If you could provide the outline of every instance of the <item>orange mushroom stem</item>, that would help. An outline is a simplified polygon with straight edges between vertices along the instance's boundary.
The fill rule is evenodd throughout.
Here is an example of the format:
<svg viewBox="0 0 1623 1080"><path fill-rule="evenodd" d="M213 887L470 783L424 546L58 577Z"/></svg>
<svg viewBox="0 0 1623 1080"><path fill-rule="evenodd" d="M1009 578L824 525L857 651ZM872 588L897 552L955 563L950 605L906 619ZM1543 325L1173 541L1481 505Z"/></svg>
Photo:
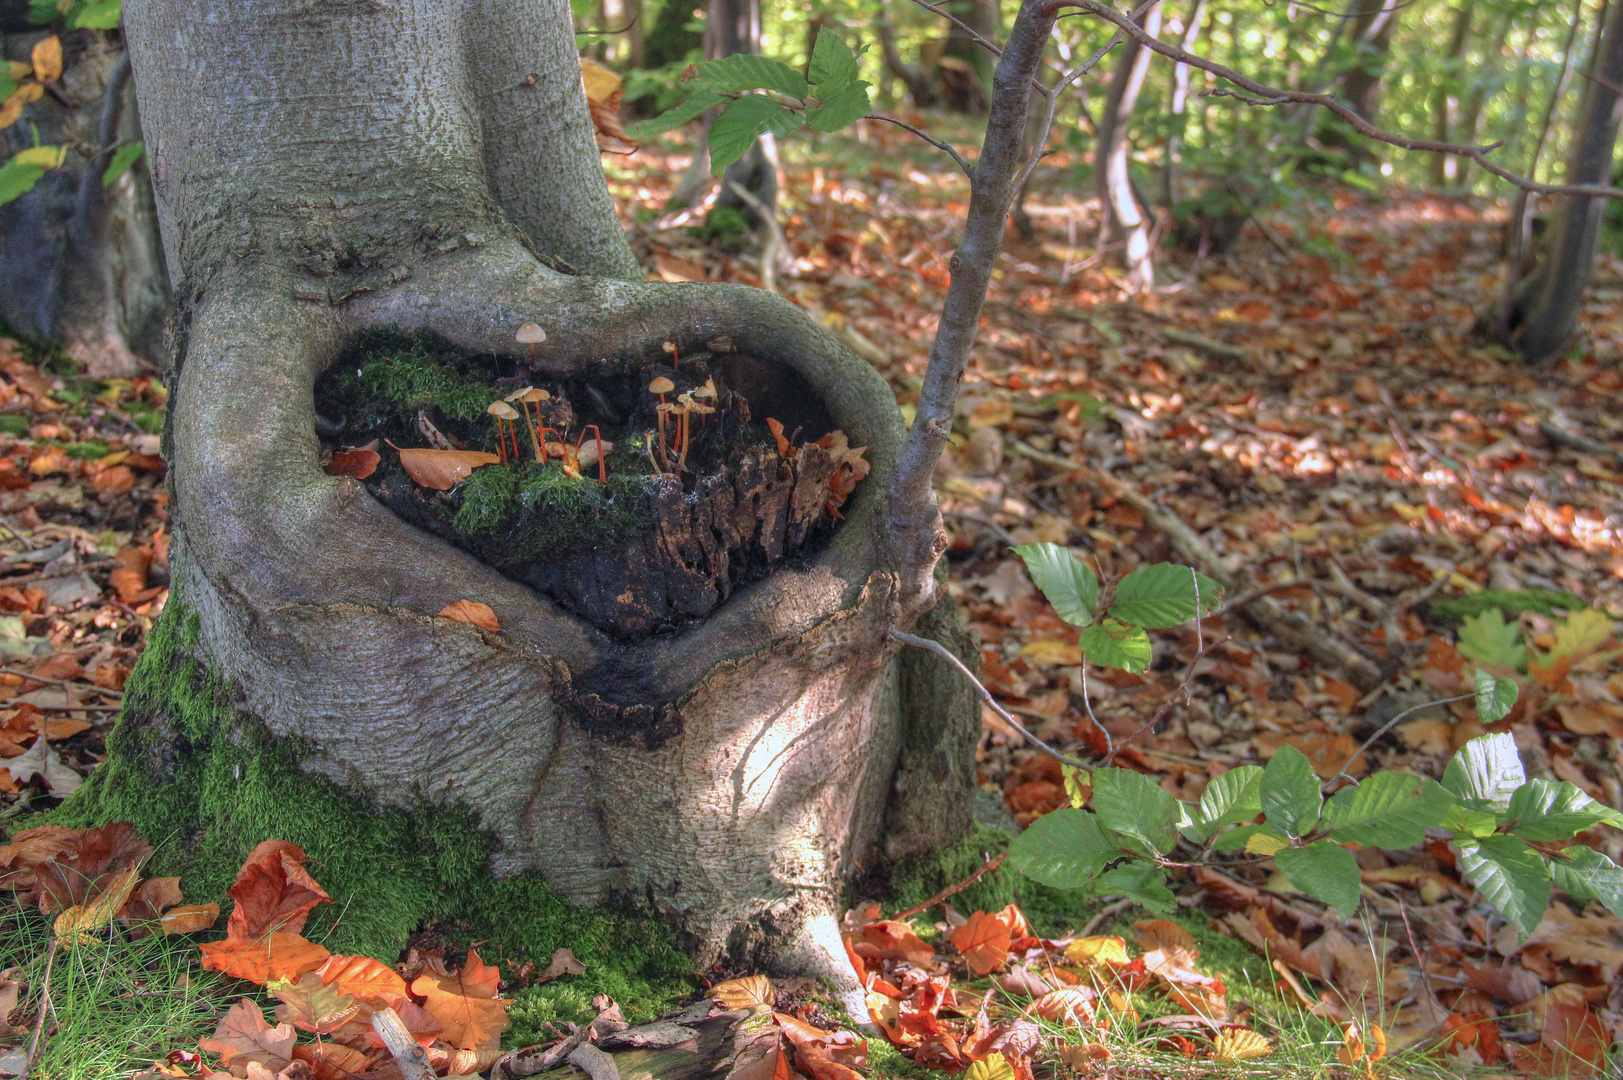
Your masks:
<svg viewBox="0 0 1623 1080"><path fill-rule="evenodd" d="M604 460L603 442L600 430L597 425L590 424L583 427L575 447L577 456L588 429L592 431L596 442L598 471L600 483L606 483L606 466Z"/></svg>

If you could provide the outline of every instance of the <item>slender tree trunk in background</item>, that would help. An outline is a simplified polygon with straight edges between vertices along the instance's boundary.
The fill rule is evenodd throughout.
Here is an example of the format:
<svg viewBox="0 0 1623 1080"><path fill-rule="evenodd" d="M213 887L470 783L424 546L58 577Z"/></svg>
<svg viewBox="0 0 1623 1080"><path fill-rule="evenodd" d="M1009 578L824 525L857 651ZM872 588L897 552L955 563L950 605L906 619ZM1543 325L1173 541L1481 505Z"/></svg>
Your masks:
<svg viewBox="0 0 1623 1080"><path fill-rule="evenodd" d="M1381 80L1389 55L1390 42L1403 6L1402 0L1355 0L1352 12L1352 40L1357 52L1353 64L1339 75L1337 94L1361 116L1372 123L1378 120ZM1372 149L1350 135L1350 129L1330 122L1321 128L1320 139L1324 145L1349 150L1357 160L1367 160L1372 154Z"/></svg>
<svg viewBox="0 0 1623 1080"><path fill-rule="evenodd" d="M778 190L777 161L774 136L769 132L762 135L739 160L728 166L721 179L721 189L709 216L724 208L742 214L754 231L764 236L770 227L761 214L776 215ZM740 53L759 54L761 44L761 0L710 0L707 34L707 57L715 59ZM753 196L760 210L738 194L732 185L737 185Z"/></svg>
<svg viewBox="0 0 1623 1080"><path fill-rule="evenodd" d="M1434 92L1433 111L1433 134L1436 141L1445 142L1450 140L1457 122L1460 103L1460 87L1466 77L1461 65L1473 18L1474 0L1463 0L1456 13L1443 68ZM1460 159L1447 155L1433 154L1430 163L1430 171L1433 184L1440 187L1458 182Z"/></svg>
<svg viewBox="0 0 1623 1080"><path fill-rule="evenodd" d="M886 69L906 86L910 101L915 109L931 108L937 102L937 95L928 69L922 65L909 64L903 58L897 45L887 6L883 0L879 0L873 23Z"/></svg>
<svg viewBox="0 0 1623 1080"><path fill-rule="evenodd" d="M1181 151L1189 93L1190 69L1188 64L1173 64L1169 102L1170 124L1163 171L1164 197L1168 211L1175 211L1180 198L1178 168L1181 161ZM1179 48L1188 51L1197 45L1207 0L1195 0L1181 33L1178 44Z"/></svg>
<svg viewBox="0 0 1623 1080"><path fill-rule="evenodd" d="M1578 330L1578 318L1584 294L1593 275L1597 241L1605 209L1605 199L1560 196L1548 246L1536 269L1517 287L1500 321L1504 340L1515 347L1529 363L1540 364L1557 359ZM1610 182L1613 153L1623 112L1623 100L1615 89L1623 85L1623 4L1614 1L1604 15L1589 69L1594 76L1586 85L1563 180L1572 184L1604 184Z"/></svg>
<svg viewBox="0 0 1623 1080"><path fill-rule="evenodd" d="M68 147L67 168L49 170L30 191L0 207L0 315L17 332L58 340L87 374L105 378L158 370L167 360L162 328L169 309L167 282L146 166L137 164L105 190L101 180L115 146L140 139L134 89L121 50L106 32L82 31L66 36L64 77L55 87L69 105L50 94L27 107L21 119L0 132L0 162L38 141ZM14 3L5 9L6 55L25 57L46 31L26 25L26 4Z"/></svg>
<svg viewBox="0 0 1623 1080"><path fill-rule="evenodd" d="M957 62L943 65L943 76L948 82L947 98L950 106L960 112L982 113L986 111L992 86L992 76L996 57L956 24L948 24L948 33L942 59ZM996 42L1001 39L1003 27L999 0L953 0L946 5L948 11L987 41ZM973 84L953 87L953 79L972 74Z"/></svg>
<svg viewBox="0 0 1623 1080"><path fill-rule="evenodd" d="M1582 14L1584 0L1574 0L1572 14L1563 46L1561 69L1555 85L1552 89L1533 145L1530 151L1525 176L1536 178L1539 165L1553 129L1560 104L1568 92L1577 54L1575 46L1584 21ZM1502 245L1507 266L1507 298L1503 307L1508 311L1514 302L1511 298L1526 272L1528 261L1531 257L1532 204L1528 190L1518 188ZM1592 55L1598 56L1598 51L1592 49Z"/></svg>
<svg viewBox="0 0 1623 1080"><path fill-rule="evenodd" d="M888 851L924 851L959 838L968 822L978 713L945 664L898 659L890 628L920 621L952 639L929 574L942 545L923 459L924 490L902 525L884 496L904 438L890 388L793 305L760 289L646 282L614 215L585 101L569 10L562 0L398 0L386 5L330 4L312 21L306 0L128 0L124 10L165 247L177 283L176 360L169 426L173 591L159 628L168 648L144 654L104 763L64 811L81 821L127 818L152 836L173 837L173 859L235 861L270 834L304 845L345 911L342 933L400 946L415 921L447 903L438 886L459 876L532 873L577 904L634 897L689 934L701 967L725 951L740 964L817 975L861 999L840 945L834 908L849 870ZM528 321L547 332L526 362L545 377L595 380L664 360L667 340L688 357L722 338L759 365L768 386L822 408L874 464L824 547L744 588L682 633L622 641L402 518L319 464L313 384L355 336L381 326L429 331L464 353L515 357L514 331ZM311 807L337 801L402 823L409 849L360 858L371 832L337 830ZM433 615L466 598L491 606L503 630L493 634ZM462 813L492 846L448 846L432 814ZM372 904L379 877L413 883L407 909ZM352 78L312 81L310 72L338 63Z"/></svg>
<svg viewBox="0 0 1623 1080"><path fill-rule="evenodd" d="M1503 51L1514 23L1513 12L1505 11L1495 14L1496 29L1487 36L1488 45L1483 49L1484 61L1482 67L1471 80L1461 111L1456 135L1463 144L1475 144L1490 85L1494 82L1493 67L1501 62ZM1461 186L1465 185L1472 162L1462 159L1457 161L1458 172L1457 181Z"/></svg>
<svg viewBox="0 0 1623 1080"><path fill-rule="evenodd" d="M1134 291L1154 286L1154 274L1149 232L1150 220L1148 209L1141 206L1135 196L1129 174L1129 149L1127 131L1153 54L1131 39L1122 44L1101 120L1095 156L1096 182L1104 213L1102 242L1124 244L1123 259L1128 272L1127 285ZM1152 36L1159 32L1163 4L1157 0L1140 17L1140 25Z"/></svg>
<svg viewBox="0 0 1623 1080"><path fill-rule="evenodd" d="M659 68L685 59L695 50L703 50L703 32L686 28L694 19L695 5L692 0L664 0L652 25L645 37L643 65L649 68Z"/></svg>

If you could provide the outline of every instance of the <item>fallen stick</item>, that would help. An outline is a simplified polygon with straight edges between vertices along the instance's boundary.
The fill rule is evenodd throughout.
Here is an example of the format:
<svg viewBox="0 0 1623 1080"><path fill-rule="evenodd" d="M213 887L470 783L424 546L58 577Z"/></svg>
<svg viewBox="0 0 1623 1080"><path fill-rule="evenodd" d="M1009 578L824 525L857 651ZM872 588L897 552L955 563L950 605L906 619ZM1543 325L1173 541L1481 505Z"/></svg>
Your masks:
<svg viewBox="0 0 1623 1080"><path fill-rule="evenodd" d="M1015 452L1045 465L1086 474L1106 492L1139 510L1148 524L1162 531L1181 555L1232 593L1242 582L1240 576L1228 567L1201 537L1185 523L1112 475L1057 455L1042 451L1016 439L1009 442ZM1351 684L1366 694L1385 680L1375 663L1354 648L1315 628L1303 614L1287 610L1269 596L1258 594L1245 606L1244 613L1255 625L1320 662L1340 669Z"/></svg>
<svg viewBox="0 0 1623 1080"><path fill-rule="evenodd" d="M371 1023L371 1027L391 1055L405 1080L435 1080L436 1075L428 1060L426 1051L414 1038L395 1010L388 1006L374 1012Z"/></svg>

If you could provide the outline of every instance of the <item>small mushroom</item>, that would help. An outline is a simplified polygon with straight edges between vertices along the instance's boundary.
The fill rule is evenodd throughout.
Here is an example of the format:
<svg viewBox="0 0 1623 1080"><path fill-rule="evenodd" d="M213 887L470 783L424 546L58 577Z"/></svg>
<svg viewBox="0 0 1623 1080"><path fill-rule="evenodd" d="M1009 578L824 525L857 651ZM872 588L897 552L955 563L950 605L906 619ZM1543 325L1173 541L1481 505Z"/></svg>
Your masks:
<svg viewBox="0 0 1623 1080"><path fill-rule="evenodd" d="M527 322L520 325L514 339L519 343L527 345L532 367L535 359L535 346L547 339L544 331L538 324Z"/></svg>
<svg viewBox="0 0 1623 1080"><path fill-rule="evenodd" d="M662 346L663 351L672 356L672 362L673 370L679 370L679 358L677 346L674 341L665 341Z"/></svg>
<svg viewBox="0 0 1623 1080"><path fill-rule="evenodd" d="M576 446L576 457L578 465L584 467L597 463L600 483L606 482L606 456L613 448L613 444L602 439L598 425L585 425ZM594 434L594 445L584 445L586 429L592 430Z"/></svg>
<svg viewBox="0 0 1623 1080"><path fill-rule="evenodd" d="M504 401L496 401L487 406L487 413L496 417L498 426L498 440L499 456L503 464L507 462L506 448L503 425L504 420L513 431L513 439L514 461L519 455L516 433L516 427L513 423L519 417L519 413Z"/></svg>
<svg viewBox="0 0 1623 1080"><path fill-rule="evenodd" d="M517 399L524 408L524 414L528 425L529 422L529 405L533 404L535 411L535 421L531 426L532 441L535 448L537 462L545 461L537 430L545 428L539 403L552 399L550 393L543 389L525 386L517 395Z"/></svg>
<svg viewBox="0 0 1623 1080"><path fill-rule="evenodd" d="M652 380L648 388L649 392L659 395L660 402L657 408L659 449L661 461L668 466L666 455L665 430L665 414L673 409L665 401L664 394L674 391L675 385L670 379L660 376Z"/></svg>

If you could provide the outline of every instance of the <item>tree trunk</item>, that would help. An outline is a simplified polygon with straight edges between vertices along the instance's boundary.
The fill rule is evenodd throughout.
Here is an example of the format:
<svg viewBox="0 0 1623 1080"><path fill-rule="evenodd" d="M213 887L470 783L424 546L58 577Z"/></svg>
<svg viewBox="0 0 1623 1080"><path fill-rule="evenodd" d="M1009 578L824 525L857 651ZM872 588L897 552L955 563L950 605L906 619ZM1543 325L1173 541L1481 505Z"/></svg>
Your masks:
<svg viewBox="0 0 1623 1080"><path fill-rule="evenodd" d="M1462 67L1462 58L1469 35L1474 9L1474 0L1463 0L1456 14L1443 69L1434 92L1433 111L1433 134L1436 141L1447 142L1455 132L1460 104L1460 87L1466 77ZM1459 182L1460 159L1451 155L1433 154L1430 164L1431 179L1434 185L1440 187Z"/></svg>
<svg viewBox="0 0 1623 1080"><path fill-rule="evenodd" d="M1395 0L1363 0L1358 7L1353 28L1353 37L1357 50L1357 60L1343 75L1341 81L1341 97L1362 117L1374 123L1379 108L1381 80L1389 52L1390 42L1398 22L1400 7Z"/></svg>
<svg viewBox="0 0 1623 1080"><path fill-rule="evenodd" d="M962 25L950 22L939 67L944 81L949 108L955 111L972 114L984 114L987 110L996 56L975 39L975 35L988 42L996 42L1002 35L1001 7L998 0L957 0L944 6Z"/></svg>
<svg viewBox="0 0 1623 1080"><path fill-rule="evenodd" d="M1576 333L1583 296L1593 275L1597 242L1605 208L1605 199L1561 196L1546 253L1532 273L1519 283L1503 308L1499 321L1501 337L1531 363L1546 363L1558 357ZM1611 3L1596 42L1590 68L1595 77L1587 81L1563 180L1572 184L1608 184L1614 149L1623 112L1623 102L1616 89L1623 84L1623 3Z"/></svg>
<svg viewBox="0 0 1623 1080"><path fill-rule="evenodd" d="M936 103L937 97L929 71L925 66L910 64L903 59L895 39L895 35L884 0L880 0L873 22L886 69L906 86L909 98L914 108L921 109L930 108Z"/></svg>
<svg viewBox="0 0 1623 1080"><path fill-rule="evenodd" d="M172 600L113 741L112 757L75 800L82 814L115 813L177 833L197 860L231 861L268 834L288 835L338 865L367 832L313 820L341 798L400 820L468 873L533 874L577 904L628 898L672 918L706 964L725 950L740 962L819 975L854 993L834 919L844 875L886 850L924 851L967 827L976 713L928 657L898 662L890 630L930 611L935 591L896 570L878 516L903 432L888 386L792 305L758 289L646 283L617 224L597 155L564 0L404 0L384 6L339 0L131 0L125 10L166 249L177 279L177 366L171 403ZM738 591L708 618L679 633L622 642L390 512L348 478L325 475L318 463L312 385L354 335L379 325L428 330L469 354L515 355L514 331L526 321L547 331L529 363L545 375L595 378L618 363L659 361L666 340L688 355L723 337L774 372L790 371L874 464L823 550ZM445 814L470 816L493 846L489 867L433 839ZM490 605L503 629L490 633L434 614L464 598ZM363 922L378 878L415 867L403 854L349 884ZM396 934L439 901L418 895L386 925ZM926 623L958 645L949 608ZM342 81L309 76L334 65L350 74Z"/></svg>
<svg viewBox="0 0 1623 1080"><path fill-rule="evenodd" d="M1498 64L1516 19L1510 12L1495 13L1496 29L1486 37L1489 43L1484 49L1484 64L1474 74L1461 111L1455 135L1463 144L1475 144L1482 115L1493 79L1494 65ZM1472 163L1468 160L1460 160L1458 164L1457 183L1464 187Z"/></svg>
<svg viewBox="0 0 1623 1080"><path fill-rule="evenodd" d="M1169 101L1170 119L1163 174L1164 196L1168 210L1175 215L1181 198L1178 167L1181 163L1181 151L1187 120L1186 112L1189 95L1189 64L1178 63L1173 65ZM1196 47L1205 11L1205 0L1195 0L1181 32L1178 47L1186 52Z"/></svg>
<svg viewBox="0 0 1623 1080"><path fill-rule="evenodd" d="M1153 54L1131 39L1121 45L1121 54L1112 79L1101 122L1096 153L1096 180L1104 213L1103 243L1118 243L1124 246L1123 259L1128 271L1127 285L1134 291L1154 287L1154 274L1149 232L1150 214L1135 197L1129 174L1129 150L1127 130ZM1159 32L1163 5L1157 0L1140 16L1140 25L1152 36Z"/></svg>
<svg viewBox="0 0 1623 1080"><path fill-rule="evenodd" d="M158 241L156 217L147 172L139 163L106 189L101 181L115 146L141 138L127 64L121 63L122 50L100 31L77 31L65 35L65 75L53 88L58 91L25 108L22 119L0 132L0 162L35 142L70 147L65 168L49 170L31 190L0 209L0 315L17 332L58 340L88 375L105 378L155 370L167 360L162 327L168 311L167 280ZM5 38L7 56L23 56L47 32L34 28Z"/></svg>

